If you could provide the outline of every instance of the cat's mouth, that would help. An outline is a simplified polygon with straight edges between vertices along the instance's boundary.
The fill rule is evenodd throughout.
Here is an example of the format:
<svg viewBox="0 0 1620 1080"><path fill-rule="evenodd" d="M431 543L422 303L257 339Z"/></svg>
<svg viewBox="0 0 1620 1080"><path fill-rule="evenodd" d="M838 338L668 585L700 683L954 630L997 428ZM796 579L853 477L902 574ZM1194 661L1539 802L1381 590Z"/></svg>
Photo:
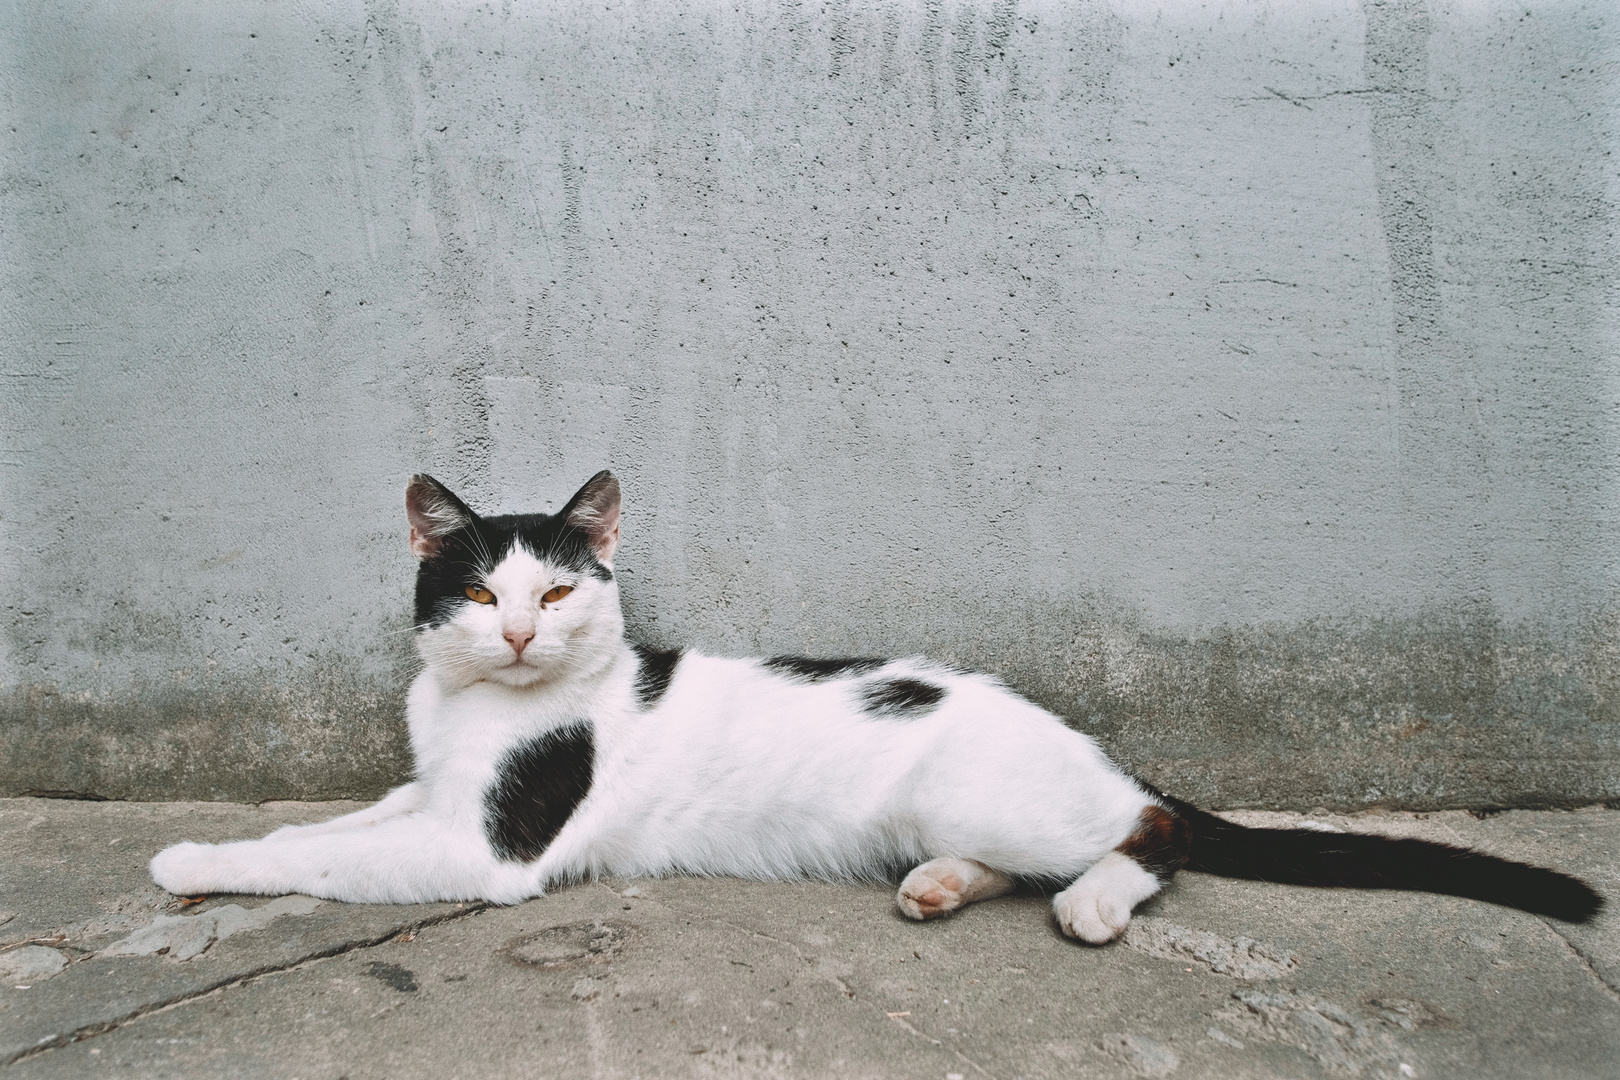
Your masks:
<svg viewBox="0 0 1620 1080"><path fill-rule="evenodd" d="M554 658L537 653L531 649L526 649L523 654L511 657L506 663L494 669L495 676L502 681L526 684L544 676L547 669L553 665Z"/></svg>
<svg viewBox="0 0 1620 1080"><path fill-rule="evenodd" d="M545 680L545 675L542 669L535 665L517 661L503 666L487 670L483 678L512 687L526 687Z"/></svg>

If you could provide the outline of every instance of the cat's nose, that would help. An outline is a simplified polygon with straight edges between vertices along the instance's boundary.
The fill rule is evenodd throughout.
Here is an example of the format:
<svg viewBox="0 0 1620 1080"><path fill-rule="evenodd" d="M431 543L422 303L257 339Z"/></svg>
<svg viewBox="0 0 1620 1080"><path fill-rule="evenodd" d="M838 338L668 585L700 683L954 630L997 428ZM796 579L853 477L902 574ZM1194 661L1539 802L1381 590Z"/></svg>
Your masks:
<svg viewBox="0 0 1620 1080"><path fill-rule="evenodd" d="M521 657L523 651L527 644L535 637L534 629L508 629L503 632L503 636L508 642L517 656Z"/></svg>

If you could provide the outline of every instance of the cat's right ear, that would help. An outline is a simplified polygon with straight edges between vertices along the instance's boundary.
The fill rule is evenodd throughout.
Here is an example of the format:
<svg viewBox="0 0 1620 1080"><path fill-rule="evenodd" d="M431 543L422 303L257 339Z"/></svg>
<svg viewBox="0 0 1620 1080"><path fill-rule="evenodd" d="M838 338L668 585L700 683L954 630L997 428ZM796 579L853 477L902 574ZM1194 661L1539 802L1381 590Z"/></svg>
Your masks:
<svg viewBox="0 0 1620 1080"><path fill-rule="evenodd" d="M438 555L444 537L470 524L476 517L467 506L443 485L425 473L411 477L406 492L406 511L410 527L409 542L412 553L421 561Z"/></svg>

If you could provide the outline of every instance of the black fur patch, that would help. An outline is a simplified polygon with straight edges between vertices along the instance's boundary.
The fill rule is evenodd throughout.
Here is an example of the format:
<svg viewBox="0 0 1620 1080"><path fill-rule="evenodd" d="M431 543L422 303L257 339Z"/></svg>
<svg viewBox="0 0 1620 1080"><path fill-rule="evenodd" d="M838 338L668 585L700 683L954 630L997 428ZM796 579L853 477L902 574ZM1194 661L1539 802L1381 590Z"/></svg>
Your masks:
<svg viewBox="0 0 1620 1080"><path fill-rule="evenodd" d="M823 659L784 655L764 659L763 665L776 673L807 682L821 682L839 678L862 675L876 670L884 665L885 660L874 658L852 657Z"/></svg>
<svg viewBox="0 0 1620 1080"><path fill-rule="evenodd" d="M537 558L604 581L613 581L613 573L597 559L584 532L558 515L522 514L474 518L465 526L441 538L437 553L419 564L415 592L416 625L421 628L438 626L450 621L467 605L473 603L464 593L469 585L483 585L486 575L518 543Z"/></svg>
<svg viewBox="0 0 1620 1080"><path fill-rule="evenodd" d="M913 719L930 713L944 698L947 692L942 687L913 678L893 678L872 683L861 688L862 709L871 715L905 719Z"/></svg>
<svg viewBox="0 0 1620 1080"><path fill-rule="evenodd" d="M507 862L529 862L540 857L587 793L592 783L594 760L593 731L588 723L583 722L563 729L554 730L508 751L497 769L496 779L484 796L484 829L496 856Z"/></svg>
<svg viewBox="0 0 1620 1080"><path fill-rule="evenodd" d="M659 702L671 683L677 665L682 655L681 649L659 651L636 643L633 647L638 656L639 665L634 687L638 704L643 709L650 709Z"/></svg>

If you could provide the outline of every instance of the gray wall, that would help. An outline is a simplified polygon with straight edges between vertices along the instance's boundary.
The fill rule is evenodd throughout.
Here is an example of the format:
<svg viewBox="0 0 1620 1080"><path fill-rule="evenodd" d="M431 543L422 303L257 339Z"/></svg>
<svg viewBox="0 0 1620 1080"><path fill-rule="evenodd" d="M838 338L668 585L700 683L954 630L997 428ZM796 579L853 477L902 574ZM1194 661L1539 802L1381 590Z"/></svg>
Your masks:
<svg viewBox="0 0 1620 1080"><path fill-rule="evenodd" d="M622 580L632 626L647 639L726 652L926 652L1000 673L1160 784L1216 806L1564 804L1620 796L1616 301L1616 12L1610 4L912 2L799 4L14 3L1 20L4 254L0 791L248 799L371 795L403 775L401 691L412 670L402 488L409 473L428 469L485 510L553 508L599 466L619 471L628 497Z"/></svg>

